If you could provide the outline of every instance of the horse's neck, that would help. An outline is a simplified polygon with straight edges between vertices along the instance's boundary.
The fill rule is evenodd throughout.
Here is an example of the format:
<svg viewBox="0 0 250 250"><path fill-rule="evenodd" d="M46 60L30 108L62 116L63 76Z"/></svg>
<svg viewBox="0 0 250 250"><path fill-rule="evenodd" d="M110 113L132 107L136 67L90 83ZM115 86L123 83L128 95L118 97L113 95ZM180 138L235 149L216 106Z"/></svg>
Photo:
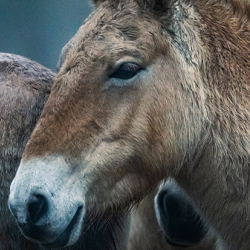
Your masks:
<svg viewBox="0 0 250 250"><path fill-rule="evenodd" d="M250 92L250 32L249 5L238 0L188 0L195 12L195 18L192 14L184 16L186 27L190 23L199 29L197 33L200 39L196 49L198 55L202 54L199 64L202 84L206 90L205 104L208 122L204 128L204 135L203 142L195 148L197 152L193 159L182 168L182 173L177 177L183 185L191 194L204 209L213 205L215 207L222 204L229 204L234 200L240 200L244 201L245 197L250 197L248 187L250 172L249 168L250 148L250 137L249 133L250 129L250 104L249 100ZM191 50L188 55L193 55ZM208 217L212 213L208 211Z"/></svg>
<svg viewBox="0 0 250 250"><path fill-rule="evenodd" d="M249 17L250 10L249 3L239 0L190 0L194 2L194 7L198 15L200 35L201 39L204 44L206 56L204 63L207 62L206 67L206 71L204 76L207 80L210 87L216 87L218 92L226 97L234 87L234 94L238 94L243 92L236 93L237 89L243 88L249 85L250 73L250 15Z"/></svg>
<svg viewBox="0 0 250 250"><path fill-rule="evenodd" d="M249 245L248 236L250 232L249 228L250 220L250 212L249 205L250 191L247 186L249 182L248 180L250 175L249 168L245 168L232 163L230 163L230 157L228 157L229 161L225 161L225 159L220 159L215 155L209 154L204 156L196 166L191 166L190 170L188 165L176 178L177 180L185 190L205 216L205 217L220 234L223 239L232 247L227 250L244 249L249 249ZM246 240L238 241L241 237Z"/></svg>

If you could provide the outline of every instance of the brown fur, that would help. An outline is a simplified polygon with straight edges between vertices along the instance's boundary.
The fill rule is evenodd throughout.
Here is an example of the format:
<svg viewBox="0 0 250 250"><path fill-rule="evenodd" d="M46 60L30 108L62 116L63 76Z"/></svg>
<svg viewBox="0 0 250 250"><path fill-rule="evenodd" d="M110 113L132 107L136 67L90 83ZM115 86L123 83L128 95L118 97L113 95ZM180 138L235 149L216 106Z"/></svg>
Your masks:
<svg viewBox="0 0 250 250"><path fill-rule="evenodd" d="M10 184L15 175L17 169L20 163L22 153L30 135L37 121L41 111L48 96L54 75L50 70L33 61L27 59L23 57L11 54L4 53L0 53L0 129L0 174L1 178L0 189L0 250L38 250L39 246L25 239L22 235L8 209L7 204Z"/></svg>
<svg viewBox="0 0 250 250"><path fill-rule="evenodd" d="M151 1L135 0L108 0L95 2L98 7L71 41L72 46L67 53L54 83L51 94L35 130L26 148L17 179L22 179L28 164L42 159L50 170L50 161L60 156L66 161L69 169L80 179L81 186L68 187L82 193L87 214L85 219L93 217L98 220L106 213L120 214L142 199L163 179L173 175L228 244L230 249L239 250L249 249L250 217L249 201L250 119L249 85L250 73L250 36L249 7L246 3L234 0L178 0L174 1L160 0ZM126 56L140 65L144 70L140 71L140 77L134 78L125 87L116 79L110 79L110 75L114 72L116 62ZM15 187L18 191L18 182Z"/></svg>

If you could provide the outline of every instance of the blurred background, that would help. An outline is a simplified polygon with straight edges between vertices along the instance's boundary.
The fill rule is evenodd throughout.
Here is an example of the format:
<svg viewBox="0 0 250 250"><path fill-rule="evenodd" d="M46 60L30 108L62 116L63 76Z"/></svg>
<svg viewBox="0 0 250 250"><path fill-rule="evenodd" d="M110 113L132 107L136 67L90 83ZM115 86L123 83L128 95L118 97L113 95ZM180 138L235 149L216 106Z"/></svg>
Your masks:
<svg viewBox="0 0 250 250"><path fill-rule="evenodd" d="M82 24L86 17L90 14L92 7L89 0L0 0L0 52L6 52L21 55L36 61L45 66L55 71L62 47L66 44L77 31Z"/></svg>

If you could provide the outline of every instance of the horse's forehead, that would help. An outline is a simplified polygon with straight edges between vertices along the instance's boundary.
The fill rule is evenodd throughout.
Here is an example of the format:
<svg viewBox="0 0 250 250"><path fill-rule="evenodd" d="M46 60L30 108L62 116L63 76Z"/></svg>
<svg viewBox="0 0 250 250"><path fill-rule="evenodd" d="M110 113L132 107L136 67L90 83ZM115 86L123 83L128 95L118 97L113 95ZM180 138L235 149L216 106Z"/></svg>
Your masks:
<svg viewBox="0 0 250 250"><path fill-rule="evenodd" d="M110 60L114 61L124 55L134 56L139 57L144 59L144 61L152 55L156 55L155 50L160 48L162 44L160 41L161 40L160 29L161 27L157 21L151 18L145 13L134 3L130 1L128 4L124 4L120 6L113 7L108 4L98 7L94 13L90 16L80 28L78 32L66 47L67 55L63 55L65 59L64 62L66 62L62 70L70 67L75 64L77 58L84 63L85 67L93 67L90 61L95 62L95 67L101 63L97 63L105 60L106 64L113 64Z"/></svg>
<svg viewBox="0 0 250 250"><path fill-rule="evenodd" d="M140 24L143 22L143 18L139 18L137 9L132 10L129 4L121 8L115 9L111 7L100 7L100 9L97 9L95 13L90 17L82 27L82 29L87 37L92 40L97 38L104 39L100 35L107 37L113 36L117 37L121 36L121 37L126 35L126 32L131 33L129 38L131 39L133 38L132 33L135 35L139 32L141 28ZM133 40L137 39L135 36Z"/></svg>

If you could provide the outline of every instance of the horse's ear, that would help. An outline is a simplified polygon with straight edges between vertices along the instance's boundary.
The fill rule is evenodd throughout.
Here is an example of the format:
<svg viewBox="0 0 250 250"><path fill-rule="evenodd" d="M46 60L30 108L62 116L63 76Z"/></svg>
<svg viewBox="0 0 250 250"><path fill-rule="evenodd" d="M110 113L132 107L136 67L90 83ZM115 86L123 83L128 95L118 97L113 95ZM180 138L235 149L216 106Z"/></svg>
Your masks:
<svg viewBox="0 0 250 250"><path fill-rule="evenodd" d="M101 3L105 1L106 0L92 0L92 1L96 7L100 5Z"/></svg>
<svg viewBox="0 0 250 250"><path fill-rule="evenodd" d="M170 10L171 6L173 2L173 0L137 0L138 3L144 8L146 8L153 12L160 13L164 13Z"/></svg>

